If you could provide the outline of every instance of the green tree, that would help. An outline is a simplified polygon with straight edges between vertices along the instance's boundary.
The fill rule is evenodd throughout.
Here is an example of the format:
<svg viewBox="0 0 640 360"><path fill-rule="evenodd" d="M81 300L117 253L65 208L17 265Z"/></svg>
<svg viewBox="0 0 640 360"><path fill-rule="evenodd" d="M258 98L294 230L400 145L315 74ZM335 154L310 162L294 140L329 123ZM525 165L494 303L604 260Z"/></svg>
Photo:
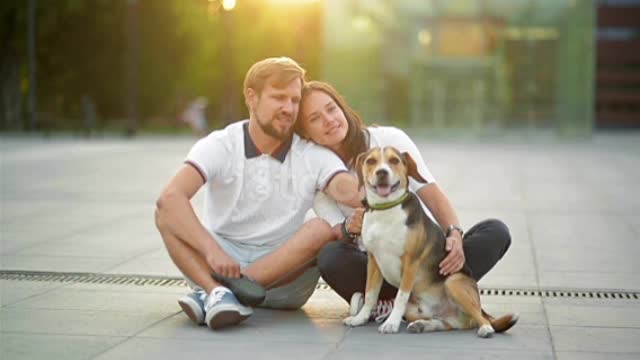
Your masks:
<svg viewBox="0 0 640 360"><path fill-rule="evenodd" d="M183 102L197 96L206 96L210 101L210 123L215 126L246 116L241 93L241 87L245 72L252 63L267 56L290 56L298 60L308 69L311 76L315 78L320 68L322 7L320 2L291 4L286 8L276 2L253 0L239 0L235 10L223 14L218 3L205 0L37 0L36 27L38 101L40 128L53 129L78 129L83 127L87 101L94 105L99 127L124 128L128 114L128 86L134 83L139 91L136 102L142 128L176 127L176 116ZM1 85L3 90L0 129L24 129L25 101L29 88L26 54L26 25L27 1L12 0L0 2L0 39L3 45L0 56ZM131 6L136 6L135 27L127 27L127 16ZM128 56L127 40L136 37L135 57ZM127 70L130 61L135 61L138 71L131 80Z"/></svg>

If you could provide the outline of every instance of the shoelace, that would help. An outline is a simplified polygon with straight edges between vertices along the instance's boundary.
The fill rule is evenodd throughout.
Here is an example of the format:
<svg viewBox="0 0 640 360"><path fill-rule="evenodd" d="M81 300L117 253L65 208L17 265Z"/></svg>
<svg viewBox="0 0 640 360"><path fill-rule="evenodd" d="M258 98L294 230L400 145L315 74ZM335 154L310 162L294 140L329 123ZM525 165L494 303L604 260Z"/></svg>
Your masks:
<svg viewBox="0 0 640 360"><path fill-rule="evenodd" d="M372 314L372 316L377 323L382 322L388 318L393 309L394 301L390 299L388 300L379 300L377 306L375 310Z"/></svg>
<svg viewBox="0 0 640 360"><path fill-rule="evenodd" d="M224 295L228 292L223 290L221 291L215 291L213 292L207 297L205 305L205 309L209 309L214 305L220 301L221 301L224 296Z"/></svg>
<svg viewBox="0 0 640 360"><path fill-rule="evenodd" d="M201 301L202 301L203 305L205 302L206 304L207 294L204 290L196 290L195 293L196 297Z"/></svg>

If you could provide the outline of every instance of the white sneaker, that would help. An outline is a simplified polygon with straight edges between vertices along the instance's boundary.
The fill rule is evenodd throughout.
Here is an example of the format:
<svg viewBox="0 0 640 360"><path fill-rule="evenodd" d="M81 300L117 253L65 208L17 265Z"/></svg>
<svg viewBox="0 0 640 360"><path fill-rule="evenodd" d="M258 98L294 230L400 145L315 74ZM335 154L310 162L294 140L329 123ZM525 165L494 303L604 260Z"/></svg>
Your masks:
<svg viewBox="0 0 640 360"><path fill-rule="evenodd" d="M181 307L186 315L194 322L199 325L203 325L205 322L205 318L204 303L207 297L206 292L200 289L197 289L190 293L185 295L178 299L178 302Z"/></svg>
<svg viewBox="0 0 640 360"><path fill-rule="evenodd" d="M383 322L390 314L393 309L394 300L378 300L376 308L372 312L369 318L369 321L375 320L377 322ZM360 310L364 304L364 297L363 293L357 292L352 295L350 301L350 305L349 312L351 316L355 316Z"/></svg>
<svg viewBox="0 0 640 360"><path fill-rule="evenodd" d="M252 315L253 311L252 308L240 304L234 294L227 287L216 287L209 295L206 300L204 309L206 314L205 321L209 328L216 329L237 324L243 321Z"/></svg>

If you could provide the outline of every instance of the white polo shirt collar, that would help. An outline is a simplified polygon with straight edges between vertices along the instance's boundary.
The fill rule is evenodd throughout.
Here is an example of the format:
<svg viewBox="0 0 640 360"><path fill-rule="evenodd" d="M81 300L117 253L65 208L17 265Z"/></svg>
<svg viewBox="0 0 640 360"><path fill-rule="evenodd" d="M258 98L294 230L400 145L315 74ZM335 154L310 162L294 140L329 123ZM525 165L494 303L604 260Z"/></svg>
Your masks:
<svg viewBox="0 0 640 360"><path fill-rule="evenodd" d="M244 141L244 151L246 159L254 158L262 155L263 154L257 147L251 138L248 127L249 127L249 122L245 122L243 125ZM285 142L280 145L272 154L268 154L275 159L277 159L280 163L284 163L287 155L291 147L293 136Z"/></svg>

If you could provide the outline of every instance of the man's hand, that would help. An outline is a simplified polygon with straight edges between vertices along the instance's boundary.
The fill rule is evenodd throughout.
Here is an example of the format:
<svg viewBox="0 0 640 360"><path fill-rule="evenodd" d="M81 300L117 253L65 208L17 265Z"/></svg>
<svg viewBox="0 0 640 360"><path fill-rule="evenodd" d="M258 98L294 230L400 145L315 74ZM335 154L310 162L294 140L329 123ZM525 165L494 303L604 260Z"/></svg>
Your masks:
<svg viewBox="0 0 640 360"><path fill-rule="evenodd" d="M462 243L462 238L457 232L453 232L446 240L446 250L448 254L439 265L440 269L440 274L444 275L448 275L452 274L461 270L465 262L465 258Z"/></svg>
<svg viewBox="0 0 640 360"><path fill-rule="evenodd" d="M241 275L240 268L240 264L227 254L223 250L218 252L212 252L207 255L206 260L209 266L217 273L224 276L232 278L239 278Z"/></svg>
<svg viewBox="0 0 640 360"><path fill-rule="evenodd" d="M346 225L348 231L353 234L361 234L364 214L366 210L363 208L358 208L348 217Z"/></svg>

